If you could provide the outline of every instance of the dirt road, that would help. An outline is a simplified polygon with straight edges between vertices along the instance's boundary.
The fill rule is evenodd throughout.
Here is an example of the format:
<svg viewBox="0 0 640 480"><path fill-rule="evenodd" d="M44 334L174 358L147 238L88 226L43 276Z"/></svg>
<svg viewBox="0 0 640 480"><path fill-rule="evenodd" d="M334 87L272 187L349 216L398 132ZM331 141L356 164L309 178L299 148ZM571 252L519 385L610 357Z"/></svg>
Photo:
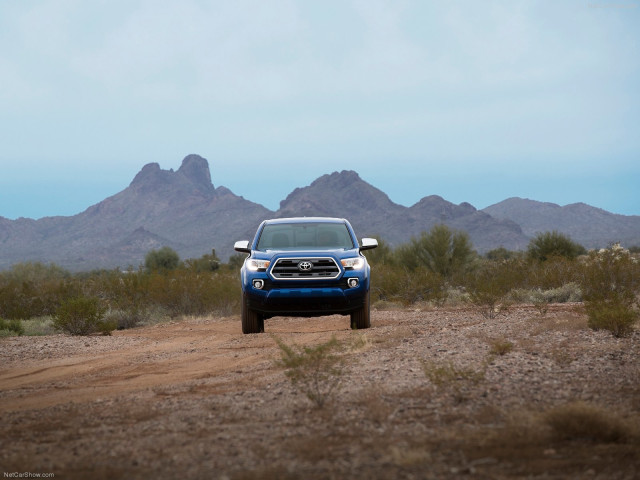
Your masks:
<svg viewBox="0 0 640 480"><path fill-rule="evenodd" d="M347 316L324 317L320 319L277 318L266 321L267 335L241 335L239 318L188 318L176 322L117 332L112 337L16 337L0 339L0 470L6 472L54 473L56 478L455 478L632 478L640 473L638 429L640 406L640 332L621 340L586 328L586 319L571 306L562 305L541 316L532 308L515 308L505 316L489 320L468 309L374 311L369 331L351 332ZM274 360L280 356L273 334L288 344L317 345L333 337L355 347L343 355L350 367L329 405L318 409L303 395L296 392ZM605 413L610 424L619 420L628 427L617 440L578 436L561 438L546 419L552 409L576 403Z"/></svg>

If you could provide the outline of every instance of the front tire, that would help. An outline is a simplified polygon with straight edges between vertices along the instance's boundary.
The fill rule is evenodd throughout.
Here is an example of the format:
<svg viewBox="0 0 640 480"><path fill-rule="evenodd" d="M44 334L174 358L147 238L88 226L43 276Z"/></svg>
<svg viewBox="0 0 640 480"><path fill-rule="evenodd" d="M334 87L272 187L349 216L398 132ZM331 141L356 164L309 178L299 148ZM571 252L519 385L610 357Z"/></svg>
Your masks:
<svg viewBox="0 0 640 480"><path fill-rule="evenodd" d="M241 313L242 329L243 334L264 333L264 319L261 314L249 308L248 303L248 299L244 293L242 296L242 309Z"/></svg>
<svg viewBox="0 0 640 480"><path fill-rule="evenodd" d="M371 327L370 318L370 294L371 293L367 292L363 306L359 309L351 313L351 328L355 330L366 329Z"/></svg>

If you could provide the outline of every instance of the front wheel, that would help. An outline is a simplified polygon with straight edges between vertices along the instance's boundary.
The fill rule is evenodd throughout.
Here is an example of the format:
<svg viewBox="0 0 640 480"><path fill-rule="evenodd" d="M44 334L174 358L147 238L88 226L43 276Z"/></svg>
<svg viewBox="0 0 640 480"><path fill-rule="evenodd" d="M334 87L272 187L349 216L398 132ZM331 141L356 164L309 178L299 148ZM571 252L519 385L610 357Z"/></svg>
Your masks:
<svg viewBox="0 0 640 480"><path fill-rule="evenodd" d="M243 334L264 333L264 319L261 314L249 308L247 299L245 293L242 296L242 308L241 312L242 330Z"/></svg>
<svg viewBox="0 0 640 480"><path fill-rule="evenodd" d="M362 307L352 313L351 314L351 328L355 330L356 329L365 329L371 327L370 318L370 294L368 291L367 293Z"/></svg>

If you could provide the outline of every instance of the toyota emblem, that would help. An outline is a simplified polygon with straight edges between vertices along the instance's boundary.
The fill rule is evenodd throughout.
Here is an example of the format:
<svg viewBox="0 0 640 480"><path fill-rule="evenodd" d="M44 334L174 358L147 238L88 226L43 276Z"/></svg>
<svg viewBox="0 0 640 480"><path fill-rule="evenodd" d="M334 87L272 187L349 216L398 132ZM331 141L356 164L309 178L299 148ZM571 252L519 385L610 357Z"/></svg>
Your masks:
<svg viewBox="0 0 640 480"><path fill-rule="evenodd" d="M304 261L299 262L297 266L300 271L305 272L310 271L313 267L313 266L312 262L306 260Z"/></svg>

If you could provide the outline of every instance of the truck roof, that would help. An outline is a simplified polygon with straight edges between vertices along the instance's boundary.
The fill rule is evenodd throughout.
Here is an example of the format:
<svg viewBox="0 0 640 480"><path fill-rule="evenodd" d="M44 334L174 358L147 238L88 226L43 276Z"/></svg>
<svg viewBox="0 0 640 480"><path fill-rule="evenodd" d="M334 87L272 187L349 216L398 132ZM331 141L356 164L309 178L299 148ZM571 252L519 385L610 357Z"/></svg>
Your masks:
<svg viewBox="0 0 640 480"><path fill-rule="evenodd" d="M269 224L292 223L344 223L347 221L343 218L323 217L292 217L288 218L281 218L265 220L265 223Z"/></svg>

